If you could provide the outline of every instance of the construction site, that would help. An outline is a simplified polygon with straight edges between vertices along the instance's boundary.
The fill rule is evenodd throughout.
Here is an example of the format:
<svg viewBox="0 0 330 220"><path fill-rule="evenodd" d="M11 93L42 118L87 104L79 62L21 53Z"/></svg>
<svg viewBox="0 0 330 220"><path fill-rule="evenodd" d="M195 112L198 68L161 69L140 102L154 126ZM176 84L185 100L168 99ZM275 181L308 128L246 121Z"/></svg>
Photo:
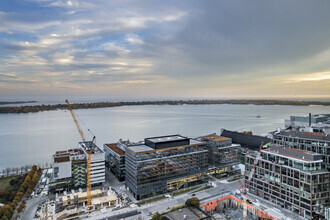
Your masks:
<svg viewBox="0 0 330 220"><path fill-rule="evenodd" d="M118 206L119 200L115 193L111 189L103 190L98 189L92 190L92 186L101 185L105 180L105 169L104 152L95 145L95 136L92 141L87 141L70 103L67 99L66 102L81 138L82 142L79 142L79 149L72 150L79 153L74 154L70 151L64 153L66 154L56 154L54 158L54 176L57 176L56 181L72 179L75 184L75 181L74 175L78 175L82 180L80 185L86 186L86 191L83 191L80 187L77 193L73 188L70 193L65 192L59 197L57 193L55 200L49 200L43 204L40 216L40 219L50 220L71 219L83 218L88 217L88 213L98 210L104 211L108 208ZM82 163L82 167L81 172L76 172L74 168L77 167L70 161L74 161L77 160ZM67 185L67 189L74 187L74 183L72 186Z"/></svg>
<svg viewBox="0 0 330 220"><path fill-rule="evenodd" d="M91 199L89 207L88 204L88 193L81 190L77 192L73 191L69 194L65 193L61 196L57 196L55 200L51 201L47 201L42 207L41 214L39 220L50 220L73 219L81 219L88 218L88 214L96 210L105 211L109 208L114 208L119 202L118 198L115 193L111 190L102 190L98 189L90 191Z"/></svg>

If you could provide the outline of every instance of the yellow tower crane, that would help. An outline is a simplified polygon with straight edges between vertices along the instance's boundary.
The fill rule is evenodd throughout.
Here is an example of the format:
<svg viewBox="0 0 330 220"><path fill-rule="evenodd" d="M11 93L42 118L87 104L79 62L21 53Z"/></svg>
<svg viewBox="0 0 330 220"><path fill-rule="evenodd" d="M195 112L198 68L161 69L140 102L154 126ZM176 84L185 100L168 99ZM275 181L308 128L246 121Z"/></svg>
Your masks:
<svg viewBox="0 0 330 220"><path fill-rule="evenodd" d="M90 149L86 148L87 156L87 182L86 186L87 192L87 209L90 209L91 205L91 153ZM67 104L71 114L75 123L79 133L83 141L86 141L85 137L79 124L75 114L73 110L71 105L68 100L64 100Z"/></svg>

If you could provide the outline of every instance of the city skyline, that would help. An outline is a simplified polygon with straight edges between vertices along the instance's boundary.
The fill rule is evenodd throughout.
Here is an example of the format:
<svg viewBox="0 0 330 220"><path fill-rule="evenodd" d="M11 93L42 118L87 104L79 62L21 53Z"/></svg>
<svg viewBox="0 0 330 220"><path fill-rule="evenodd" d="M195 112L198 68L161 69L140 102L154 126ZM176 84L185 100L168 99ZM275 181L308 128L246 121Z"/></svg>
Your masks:
<svg viewBox="0 0 330 220"><path fill-rule="evenodd" d="M243 97L264 98L293 98L297 97L318 98L330 98L330 41L329 15L330 3L326 1L311 2L307 1L234 1L132 1L128 0L116 1L35 0L13 1L5 0L0 3L0 95L1 100L9 96L28 96L35 97L39 95L79 95L148 98L186 97L207 98L239 98Z"/></svg>

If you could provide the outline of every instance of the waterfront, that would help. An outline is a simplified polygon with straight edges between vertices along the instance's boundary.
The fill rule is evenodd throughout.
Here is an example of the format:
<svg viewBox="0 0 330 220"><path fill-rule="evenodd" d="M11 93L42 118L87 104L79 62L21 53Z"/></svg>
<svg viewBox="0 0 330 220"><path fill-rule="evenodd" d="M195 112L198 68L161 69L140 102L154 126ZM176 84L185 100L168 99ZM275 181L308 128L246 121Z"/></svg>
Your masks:
<svg viewBox="0 0 330 220"><path fill-rule="evenodd" d="M146 137L179 133L186 136L195 137L215 132L219 133L221 128L240 131L249 130L256 134L264 134L279 127L283 127L285 119L292 115L308 115L308 113L328 113L330 108L326 106L310 106L250 105L147 105L143 106L128 106L94 109L75 110L83 130L88 139L92 139L92 135L87 130L87 126L96 136L96 142L101 148L104 143L116 142L121 138L125 140L136 141L142 140ZM61 110L35 113L19 114L0 114L0 138L1 142L0 169L8 167L19 167L28 164L44 164L51 161L52 154L56 151L76 147L80 138L69 111ZM258 114L262 117L257 118Z"/></svg>

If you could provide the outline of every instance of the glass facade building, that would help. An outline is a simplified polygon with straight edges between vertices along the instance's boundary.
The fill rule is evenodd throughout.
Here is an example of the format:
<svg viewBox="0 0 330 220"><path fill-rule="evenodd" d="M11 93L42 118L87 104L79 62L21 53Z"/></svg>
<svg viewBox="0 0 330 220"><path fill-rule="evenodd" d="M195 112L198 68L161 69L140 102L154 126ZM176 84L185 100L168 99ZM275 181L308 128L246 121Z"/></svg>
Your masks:
<svg viewBox="0 0 330 220"><path fill-rule="evenodd" d="M219 178L224 177L231 175L240 174L240 169L235 166L239 164L240 154L240 144L232 144L232 139L213 134L211 135L201 137L201 141L206 142L209 153L209 157L208 161L209 165L209 173L214 176Z"/></svg>
<svg viewBox="0 0 330 220"><path fill-rule="evenodd" d="M195 185L199 183L207 182L208 152L206 144L203 142L177 135L169 136L146 138L144 144L131 145L126 147L126 162L126 177L125 184L136 199L143 199L152 196Z"/></svg>
<svg viewBox="0 0 330 220"><path fill-rule="evenodd" d="M112 143L114 144L104 144L105 160L106 165L117 178L120 181L124 181L125 179L125 151L118 147L116 143Z"/></svg>

